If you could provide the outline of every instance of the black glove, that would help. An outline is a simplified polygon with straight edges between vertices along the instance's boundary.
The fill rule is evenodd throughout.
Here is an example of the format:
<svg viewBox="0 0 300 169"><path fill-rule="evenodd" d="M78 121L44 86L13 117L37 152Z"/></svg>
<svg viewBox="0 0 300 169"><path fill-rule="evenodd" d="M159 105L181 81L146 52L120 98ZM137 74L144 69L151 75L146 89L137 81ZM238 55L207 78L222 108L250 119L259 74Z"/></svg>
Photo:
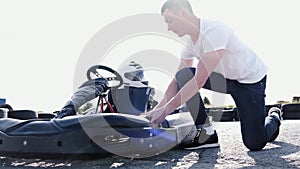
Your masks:
<svg viewBox="0 0 300 169"><path fill-rule="evenodd" d="M71 104L68 105L62 108L63 109L59 112L57 114L54 118L60 118L58 119L68 116L76 115L76 112L73 105Z"/></svg>

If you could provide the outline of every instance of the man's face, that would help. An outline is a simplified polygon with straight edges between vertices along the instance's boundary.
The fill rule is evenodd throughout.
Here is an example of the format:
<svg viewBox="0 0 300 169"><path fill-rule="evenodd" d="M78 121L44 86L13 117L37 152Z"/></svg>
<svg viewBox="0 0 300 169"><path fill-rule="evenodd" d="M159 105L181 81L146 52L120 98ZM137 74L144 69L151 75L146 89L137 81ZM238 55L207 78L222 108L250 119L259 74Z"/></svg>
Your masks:
<svg viewBox="0 0 300 169"><path fill-rule="evenodd" d="M186 30L185 32L187 22L185 20L181 12L177 11L169 10L171 9L166 9L164 15L164 19L168 26L168 30L171 31L172 31L178 35L180 37L186 35Z"/></svg>

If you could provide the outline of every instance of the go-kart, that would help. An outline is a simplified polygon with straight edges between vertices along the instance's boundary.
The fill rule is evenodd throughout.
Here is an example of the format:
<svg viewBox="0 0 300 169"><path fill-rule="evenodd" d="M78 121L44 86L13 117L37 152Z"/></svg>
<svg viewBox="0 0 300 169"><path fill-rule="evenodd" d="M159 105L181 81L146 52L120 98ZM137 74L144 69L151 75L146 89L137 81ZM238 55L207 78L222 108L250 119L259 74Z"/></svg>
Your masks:
<svg viewBox="0 0 300 169"><path fill-rule="evenodd" d="M88 156L93 157L105 156L113 154L133 158L142 158L157 155L165 152L179 145L193 126L193 121L190 113L185 112L174 114L167 116L166 120L159 128L152 128L148 119L138 115L132 114L124 114L120 112L114 113L101 113L69 116L60 119L54 118L54 114L42 115L30 110L14 110L8 106L8 116L0 119L0 154L5 155L23 156L26 157L36 156L40 158L44 158L52 157L56 158L67 157L67 158ZM92 79L92 74L97 77L101 77L97 70L104 70L114 74L114 77L104 77L109 81L120 82L114 86L109 86L109 88L120 88L123 84L122 76L117 72L109 67L96 65L90 68L87 72L88 80ZM3 113L7 109L0 109ZM102 99L103 95L98 98Z"/></svg>

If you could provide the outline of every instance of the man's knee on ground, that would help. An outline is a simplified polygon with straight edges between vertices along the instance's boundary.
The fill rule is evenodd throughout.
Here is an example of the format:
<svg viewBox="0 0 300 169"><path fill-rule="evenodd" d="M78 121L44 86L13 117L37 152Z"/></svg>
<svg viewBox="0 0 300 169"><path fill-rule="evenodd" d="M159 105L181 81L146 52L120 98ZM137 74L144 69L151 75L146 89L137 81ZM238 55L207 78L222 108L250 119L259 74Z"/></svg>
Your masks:
<svg viewBox="0 0 300 169"><path fill-rule="evenodd" d="M253 151L259 151L263 149L265 147L266 143L267 142L262 141L258 141L260 140L256 138L253 138L249 139L244 139L244 141L243 141L245 146L250 150Z"/></svg>

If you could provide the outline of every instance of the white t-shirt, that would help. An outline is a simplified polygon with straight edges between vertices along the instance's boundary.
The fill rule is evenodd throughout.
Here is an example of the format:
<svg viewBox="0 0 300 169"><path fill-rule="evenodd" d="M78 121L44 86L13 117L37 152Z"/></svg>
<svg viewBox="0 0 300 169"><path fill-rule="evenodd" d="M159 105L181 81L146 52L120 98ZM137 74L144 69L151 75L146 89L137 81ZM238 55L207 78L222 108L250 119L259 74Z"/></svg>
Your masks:
<svg viewBox="0 0 300 169"><path fill-rule="evenodd" d="M191 59L194 57L200 59L205 53L214 51L224 49L223 55L221 60L214 70L214 72L222 74L226 79L236 80L242 83L255 83L261 80L265 76L267 72L267 68L263 62L259 59L252 49L248 47L242 42L239 39L235 34L232 29L225 25L216 21L204 20L200 19L200 28L199 37L196 43L194 44L190 37L188 41L182 52L181 59Z"/></svg>

